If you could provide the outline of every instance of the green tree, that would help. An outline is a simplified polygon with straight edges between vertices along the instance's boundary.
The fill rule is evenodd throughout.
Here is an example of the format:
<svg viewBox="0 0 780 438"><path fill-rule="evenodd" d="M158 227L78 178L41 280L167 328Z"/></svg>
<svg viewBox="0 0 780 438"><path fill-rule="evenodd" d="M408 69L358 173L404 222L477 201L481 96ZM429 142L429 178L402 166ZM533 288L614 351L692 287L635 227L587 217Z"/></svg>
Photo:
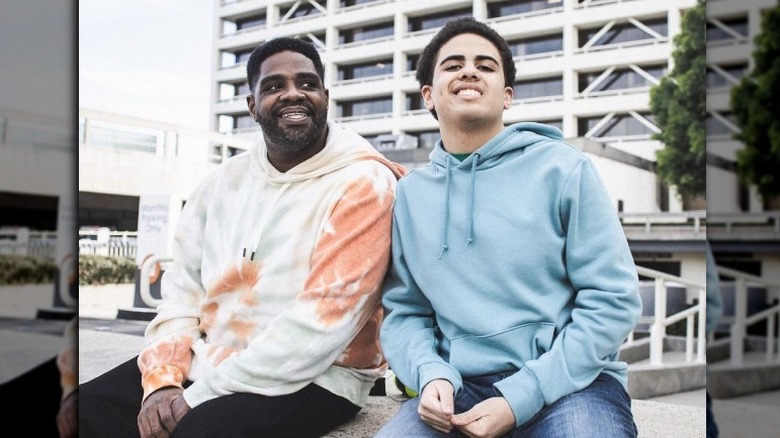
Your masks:
<svg viewBox="0 0 780 438"><path fill-rule="evenodd" d="M675 48L673 52L674 69L650 90L650 108L655 117L655 122L662 130L653 137L663 142L665 146L656 153L658 174L664 183L676 187L679 194L687 198L706 194L706 146L705 141L706 93L706 15L704 1L699 0L696 6L684 13L681 25L681 32L674 37Z"/></svg>
<svg viewBox="0 0 780 438"><path fill-rule="evenodd" d="M780 195L780 101L780 45L780 4L764 14L762 21L762 29L755 39L755 48L753 55L755 65L751 73L745 76L741 80L731 91L731 107L741 131L734 136L746 145L737 154L737 172L743 181L756 185L759 192L765 198Z"/></svg>

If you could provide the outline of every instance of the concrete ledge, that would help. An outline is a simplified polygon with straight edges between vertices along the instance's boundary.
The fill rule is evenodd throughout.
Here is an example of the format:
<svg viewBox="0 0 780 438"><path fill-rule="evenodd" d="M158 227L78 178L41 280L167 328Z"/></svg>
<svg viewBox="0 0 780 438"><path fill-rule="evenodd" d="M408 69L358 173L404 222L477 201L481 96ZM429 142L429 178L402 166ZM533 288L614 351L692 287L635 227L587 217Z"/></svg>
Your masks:
<svg viewBox="0 0 780 438"><path fill-rule="evenodd" d="M677 438L681 437L692 438L705 437L705 408L641 400L632 400L632 408L641 438ZM141 336L81 328L79 332L79 383L84 382L138 354L143 345L143 340ZM326 438L370 438L396 413L400 406L399 402L388 396L371 396L367 405L353 420L329 433Z"/></svg>

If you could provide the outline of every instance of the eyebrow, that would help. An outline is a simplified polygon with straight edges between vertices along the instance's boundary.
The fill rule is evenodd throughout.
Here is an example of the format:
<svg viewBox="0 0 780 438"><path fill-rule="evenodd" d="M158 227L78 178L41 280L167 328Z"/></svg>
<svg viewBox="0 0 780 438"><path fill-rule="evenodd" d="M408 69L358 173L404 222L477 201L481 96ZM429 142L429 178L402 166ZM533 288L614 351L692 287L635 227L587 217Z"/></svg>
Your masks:
<svg viewBox="0 0 780 438"><path fill-rule="evenodd" d="M451 60L458 61L465 61L465 55L451 55L444 58L439 64L440 66ZM500 64L496 59L491 56L487 55L476 55L475 60L480 61L488 60L500 65Z"/></svg>
<svg viewBox="0 0 780 438"><path fill-rule="evenodd" d="M313 80L317 80L319 83L319 75L314 73L308 72L302 72L292 76L296 80L300 80L304 79ZM259 82L260 85L267 84L265 83L284 80L286 76L281 74L273 74L275 75L264 76Z"/></svg>

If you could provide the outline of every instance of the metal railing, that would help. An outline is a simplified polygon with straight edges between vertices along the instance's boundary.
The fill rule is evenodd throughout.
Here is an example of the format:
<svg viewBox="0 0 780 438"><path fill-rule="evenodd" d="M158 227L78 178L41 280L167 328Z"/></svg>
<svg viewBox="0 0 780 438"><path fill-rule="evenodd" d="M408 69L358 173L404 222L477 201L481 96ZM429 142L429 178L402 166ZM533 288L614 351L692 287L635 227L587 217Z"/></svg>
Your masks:
<svg viewBox="0 0 780 438"><path fill-rule="evenodd" d="M734 316L730 326L730 363L734 365L740 365L744 363L745 357L745 343L747 336L747 328L762 321L766 322L766 349L765 362L771 362L780 361L780 345L777 334L777 321L780 314L780 303L775 304L748 316L748 286L755 286L764 288L768 291L773 291L775 297L780 291L780 284L747 273L724 267L718 266L719 275L734 279L735 284L734 307Z"/></svg>
<svg viewBox="0 0 780 438"><path fill-rule="evenodd" d="M706 347L706 285L680 277L643 267L637 266L637 274L654 279L654 315L646 319L651 322L650 329L650 365L663 365L664 341L667 327L679 321L686 320L685 343L685 363L695 362L700 363L705 363ZM692 288L696 290L697 303L672 315L667 315L667 297L668 287L673 285L679 287ZM628 338L627 343L635 342L633 332ZM694 326L698 316L698 329Z"/></svg>

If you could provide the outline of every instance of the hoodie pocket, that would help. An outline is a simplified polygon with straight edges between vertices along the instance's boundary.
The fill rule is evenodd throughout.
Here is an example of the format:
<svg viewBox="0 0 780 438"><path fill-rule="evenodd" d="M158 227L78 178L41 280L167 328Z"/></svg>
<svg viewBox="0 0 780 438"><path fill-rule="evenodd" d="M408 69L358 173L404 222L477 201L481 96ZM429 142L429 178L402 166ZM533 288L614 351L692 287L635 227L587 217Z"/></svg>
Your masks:
<svg viewBox="0 0 780 438"><path fill-rule="evenodd" d="M532 323L518 326L499 332L487 335L466 335L451 340L449 362L454 367L465 377L482 375L505 371L520 370L527 361L536 359L551 348L554 335L554 323Z"/></svg>

